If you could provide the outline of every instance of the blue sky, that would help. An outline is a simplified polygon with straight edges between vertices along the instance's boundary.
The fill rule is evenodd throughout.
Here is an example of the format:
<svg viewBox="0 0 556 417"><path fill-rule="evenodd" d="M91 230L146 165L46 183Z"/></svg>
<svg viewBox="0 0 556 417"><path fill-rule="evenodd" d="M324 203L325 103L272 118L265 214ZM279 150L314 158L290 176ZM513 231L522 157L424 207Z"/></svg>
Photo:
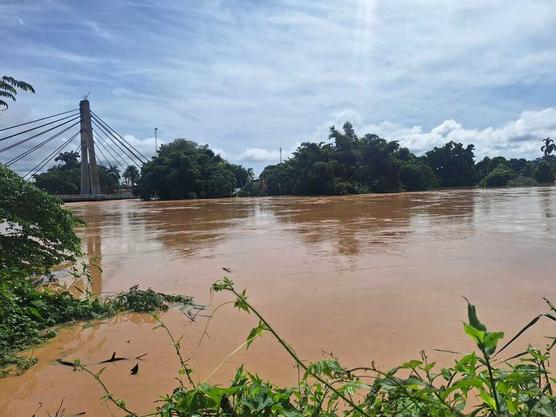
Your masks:
<svg viewBox="0 0 556 417"><path fill-rule="evenodd" d="M359 133L375 133L400 142L418 153L451 139L477 145L477 154L537 157L541 137L556 136L556 0L455 1L449 0L342 0L320 1L268 0L124 1L0 0L0 23L4 45L9 45L2 61L2 72L34 84L36 95L21 94L8 111L0 112L0 127L76 107L80 98L90 91L91 108L145 153L153 154L153 128L158 127L162 142L179 136L208 144L231 160L259 169L277 160L279 146L288 154L302 141L326 139L329 125L352 121Z"/></svg>

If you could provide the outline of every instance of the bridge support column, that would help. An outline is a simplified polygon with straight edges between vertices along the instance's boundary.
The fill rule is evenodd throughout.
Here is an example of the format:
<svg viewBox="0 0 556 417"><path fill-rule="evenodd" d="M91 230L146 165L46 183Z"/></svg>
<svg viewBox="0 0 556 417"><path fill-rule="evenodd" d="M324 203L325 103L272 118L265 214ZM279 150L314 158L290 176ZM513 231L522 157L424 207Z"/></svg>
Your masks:
<svg viewBox="0 0 556 417"><path fill-rule="evenodd" d="M96 159L92 129L91 118L90 105L88 100L85 99L80 102L81 150L81 187L80 194L100 194L101 192L98 170Z"/></svg>

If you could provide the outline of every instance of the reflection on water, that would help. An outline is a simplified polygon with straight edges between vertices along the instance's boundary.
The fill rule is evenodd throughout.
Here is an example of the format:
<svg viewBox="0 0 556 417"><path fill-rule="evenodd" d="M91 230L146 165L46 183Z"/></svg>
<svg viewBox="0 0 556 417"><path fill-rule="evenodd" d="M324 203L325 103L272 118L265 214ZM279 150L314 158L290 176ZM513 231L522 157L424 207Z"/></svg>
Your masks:
<svg viewBox="0 0 556 417"><path fill-rule="evenodd" d="M223 275L223 266L233 271L230 276L240 288L247 288L254 303L305 359L319 359L323 350L330 350L348 365L368 364L372 360L387 366L414 357L420 350L437 348L460 351L471 348L459 325L465 316L464 294L477 304L482 318L494 328L512 333L535 314L543 310L542 296L556 299L556 288L553 277L556 272L556 187L485 190L458 190L416 193L335 197L284 197L165 202L116 201L70 204L71 209L88 223L80 232L88 262L102 268L91 267L94 293L120 291L137 284L163 291L193 295L198 302L219 304L223 298L211 299L207 288ZM78 326L67 330L38 353L41 365L20 377L0 380L8 394L0 400L0 408L26 405L29 416L40 399L65 399L78 412L79 400L95 405L99 395L94 385L51 362L58 356L73 357L94 361L115 351L128 355L150 353L142 366L146 373L130 383L129 370L123 365L108 372L108 379L146 412L159 393L172 388L176 366L165 338L152 331L152 326L131 317L85 329ZM188 324L177 311L164 318L177 333L185 332L184 344L201 381L230 352L242 343L252 324L251 319L222 308L211 322L210 337L198 350L196 346L204 322ZM269 338L263 337L248 352L235 354L212 378L224 382L242 362L250 369L284 383L295 381L295 370L283 364L289 362ZM554 333L542 328L528 340L544 343L542 336ZM90 407L87 415L111 415L104 408Z"/></svg>

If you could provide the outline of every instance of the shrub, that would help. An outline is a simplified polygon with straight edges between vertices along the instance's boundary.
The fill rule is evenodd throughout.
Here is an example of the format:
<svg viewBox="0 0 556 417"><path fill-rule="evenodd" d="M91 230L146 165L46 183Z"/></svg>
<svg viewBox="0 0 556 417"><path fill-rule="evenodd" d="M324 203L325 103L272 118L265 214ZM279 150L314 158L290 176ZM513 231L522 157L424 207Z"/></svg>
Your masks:
<svg viewBox="0 0 556 417"><path fill-rule="evenodd" d="M506 186L513 175L511 170L504 164L499 164L496 168L487 175L484 181L485 186L490 187L501 187Z"/></svg>

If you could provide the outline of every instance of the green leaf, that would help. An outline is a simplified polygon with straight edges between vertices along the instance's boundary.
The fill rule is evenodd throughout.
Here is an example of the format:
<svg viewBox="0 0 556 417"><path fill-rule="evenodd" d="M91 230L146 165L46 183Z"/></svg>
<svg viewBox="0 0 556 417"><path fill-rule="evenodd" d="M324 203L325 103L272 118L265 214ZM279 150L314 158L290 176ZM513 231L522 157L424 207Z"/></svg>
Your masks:
<svg viewBox="0 0 556 417"><path fill-rule="evenodd" d="M249 347L257 337L261 335L266 331L268 330L268 327L263 323L265 322L260 321L258 325L251 330L247 338L247 343L246 347L249 348Z"/></svg>
<svg viewBox="0 0 556 417"><path fill-rule="evenodd" d="M485 331L480 330L475 327L468 324L464 323L464 327L465 333L469 335L477 344L482 346L485 336Z"/></svg>
<svg viewBox="0 0 556 417"><path fill-rule="evenodd" d="M476 310L476 307L473 305L465 298L467 302L468 308L468 313L469 325L477 329L482 331L486 331L487 329L485 325L479 321Z"/></svg>

